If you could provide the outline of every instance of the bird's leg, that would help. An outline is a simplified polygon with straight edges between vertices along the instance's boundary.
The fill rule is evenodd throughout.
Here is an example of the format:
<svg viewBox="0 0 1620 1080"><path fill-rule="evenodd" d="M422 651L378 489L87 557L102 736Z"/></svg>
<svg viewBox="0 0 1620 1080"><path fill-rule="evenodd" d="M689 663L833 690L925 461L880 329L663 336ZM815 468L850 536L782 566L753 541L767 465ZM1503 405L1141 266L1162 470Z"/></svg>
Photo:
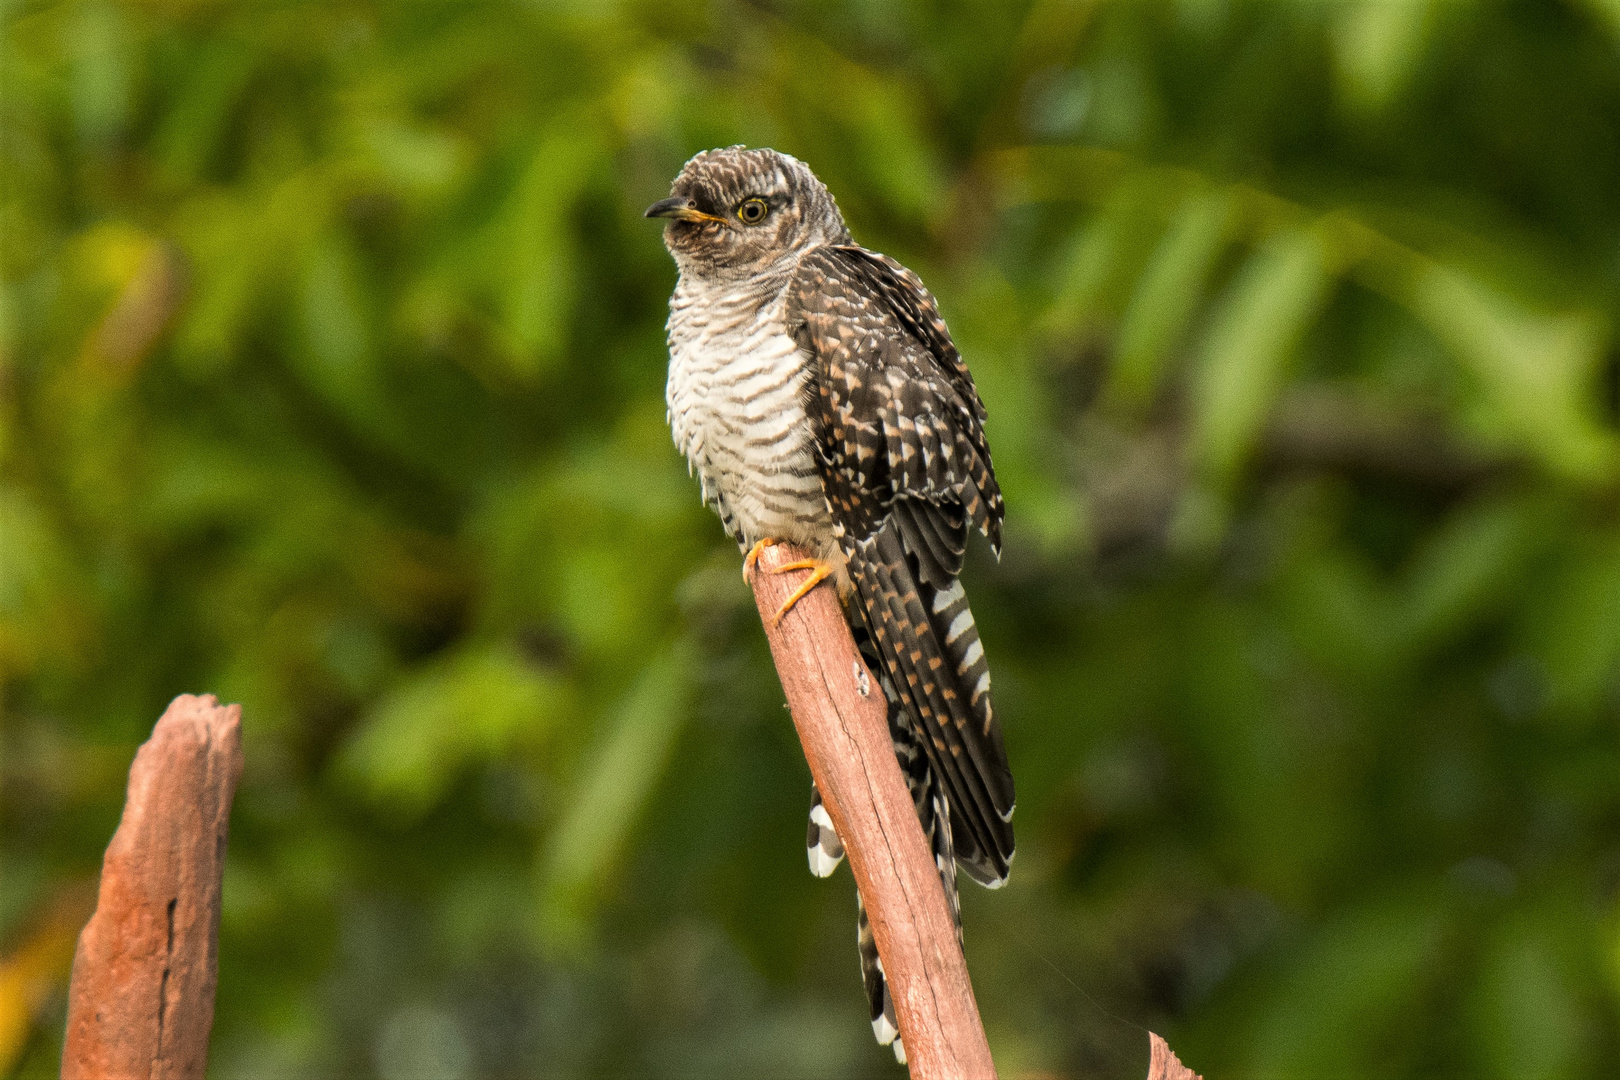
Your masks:
<svg viewBox="0 0 1620 1080"><path fill-rule="evenodd" d="M811 575L790 595L773 616L772 625L773 630L791 609L818 584L833 574L835 569L831 564L815 559L805 559L792 562L773 568L770 572L778 574L790 571L807 569L812 571Z"/></svg>
<svg viewBox="0 0 1620 1080"><path fill-rule="evenodd" d="M765 537L755 543L746 555L743 568L743 575L745 582L748 580L765 548L778 545L783 541L773 537Z"/></svg>

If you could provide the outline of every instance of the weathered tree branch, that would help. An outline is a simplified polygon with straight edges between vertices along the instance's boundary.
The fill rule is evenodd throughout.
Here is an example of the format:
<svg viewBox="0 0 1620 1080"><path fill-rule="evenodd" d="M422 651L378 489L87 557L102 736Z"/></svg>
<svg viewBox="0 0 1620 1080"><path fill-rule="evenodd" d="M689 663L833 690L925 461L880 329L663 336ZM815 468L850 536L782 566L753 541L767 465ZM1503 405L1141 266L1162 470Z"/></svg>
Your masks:
<svg viewBox="0 0 1620 1080"><path fill-rule="evenodd" d="M212 696L181 695L172 702L131 766L124 813L105 857L96 912L80 935L73 966L61 1077L90 1080L203 1080L217 983L217 940L228 818L242 764L239 705L220 706Z"/></svg>
<svg viewBox="0 0 1620 1080"><path fill-rule="evenodd" d="M771 617L807 572L771 573L776 567L804 557L788 545L765 549L751 581L775 662L813 777L845 848L867 911L895 1006L912 1076L924 1080L978 1080L996 1075L943 889L890 742L883 694L862 663L831 587L814 589L774 628Z"/></svg>
<svg viewBox="0 0 1620 1080"><path fill-rule="evenodd" d="M1163 1038L1150 1031L1150 1060L1148 1080L1202 1080L1201 1076L1194 1073L1184 1065L1169 1047Z"/></svg>
<svg viewBox="0 0 1620 1080"><path fill-rule="evenodd" d="M974 1080L996 1076L966 967L933 860L892 749L883 694L860 659L832 588L818 588L808 595L775 627L772 616L809 571L774 574L776 568L805 556L787 544L764 550L751 583L782 685L813 776L845 848L870 920L898 1017L911 1075L919 1080ZM1197 1080L1159 1036L1150 1033L1150 1080Z"/></svg>

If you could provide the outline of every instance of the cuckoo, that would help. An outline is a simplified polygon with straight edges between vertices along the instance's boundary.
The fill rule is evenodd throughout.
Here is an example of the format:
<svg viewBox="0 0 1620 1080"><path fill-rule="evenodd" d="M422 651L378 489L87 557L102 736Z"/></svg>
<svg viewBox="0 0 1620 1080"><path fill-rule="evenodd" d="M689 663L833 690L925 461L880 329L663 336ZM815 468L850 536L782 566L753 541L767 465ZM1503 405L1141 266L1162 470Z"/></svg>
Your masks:
<svg viewBox="0 0 1620 1080"><path fill-rule="evenodd" d="M695 155L646 216L665 220L664 240L679 269L668 318L668 417L676 443L698 478L702 495L743 551L746 577L764 546L788 541L811 556L779 568L813 571L775 617L824 580L834 585L862 656L884 689L892 741L960 930L956 867L992 889L1005 883L1013 853L1014 787L992 702L987 662L959 574L970 527L980 530L999 555L1003 505L984 431L985 409L931 294L904 265L855 243L831 194L803 162L773 150L735 147ZM874 1032L904 1062L894 1011L864 909L858 910L858 946ZM842 861L843 847L812 783L808 852L811 871L825 877Z"/></svg>

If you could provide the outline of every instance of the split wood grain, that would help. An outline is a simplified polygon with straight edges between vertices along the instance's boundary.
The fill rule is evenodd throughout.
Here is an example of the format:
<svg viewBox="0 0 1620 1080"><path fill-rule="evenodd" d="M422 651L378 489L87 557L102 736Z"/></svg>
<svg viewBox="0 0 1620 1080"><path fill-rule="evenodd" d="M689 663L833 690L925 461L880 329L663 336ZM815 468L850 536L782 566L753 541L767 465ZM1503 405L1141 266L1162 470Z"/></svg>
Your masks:
<svg viewBox="0 0 1620 1080"><path fill-rule="evenodd" d="M212 696L183 695L173 701L133 760L122 819L105 855L96 911L80 935L74 959L61 1076L70 1080L203 1080L217 984L217 940L229 813L243 765L239 705L220 706Z"/></svg>

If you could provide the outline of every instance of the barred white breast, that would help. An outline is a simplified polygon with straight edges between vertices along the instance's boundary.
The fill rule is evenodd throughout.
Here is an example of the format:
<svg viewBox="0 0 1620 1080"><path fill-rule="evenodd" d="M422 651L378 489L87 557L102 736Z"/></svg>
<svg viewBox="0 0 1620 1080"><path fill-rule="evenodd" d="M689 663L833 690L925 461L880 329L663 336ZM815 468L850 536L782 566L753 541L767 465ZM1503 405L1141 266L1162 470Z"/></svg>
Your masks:
<svg viewBox="0 0 1620 1080"><path fill-rule="evenodd" d="M766 536L792 541L817 549L824 546L831 530L822 485L812 454L812 438L802 399L809 361L788 333L783 315L785 291L778 286L771 295L758 280L742 283L729 292L683 278L671 299L668 333L671 360L666 391L668 416L675 442L700 480L703 496L744 550Z"/></svg>

